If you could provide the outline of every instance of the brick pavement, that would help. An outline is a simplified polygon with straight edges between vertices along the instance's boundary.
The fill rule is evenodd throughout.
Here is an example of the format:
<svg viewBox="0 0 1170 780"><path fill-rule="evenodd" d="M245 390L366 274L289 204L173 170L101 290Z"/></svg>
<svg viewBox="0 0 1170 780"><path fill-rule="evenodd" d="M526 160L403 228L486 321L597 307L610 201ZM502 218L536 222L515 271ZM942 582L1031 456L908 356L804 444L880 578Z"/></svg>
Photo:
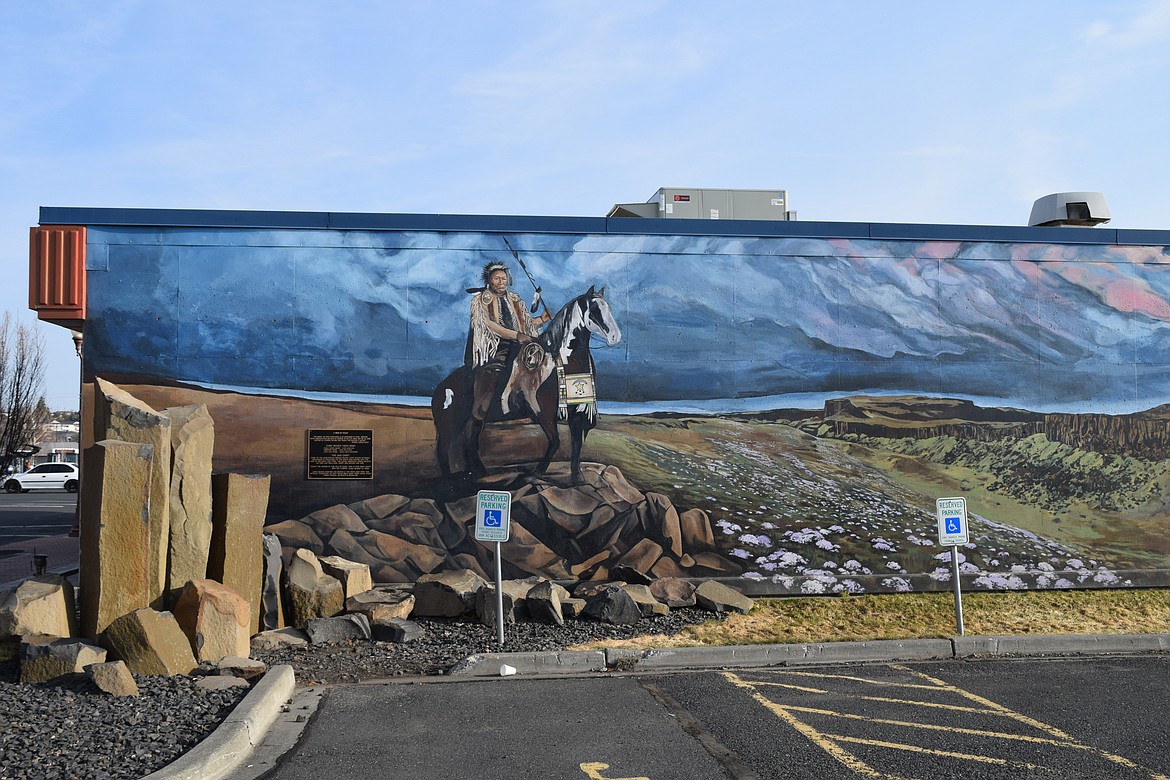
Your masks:
<svg viewBox="0 0 1170 780"><path fill-rule="evenodd" d="M0 591L12 587L33 574L33 553L47 555L47 571L68 576L77 572L79 557L79 537L64 534L60 535L25 540L0 546ZM8 554L14 551L19 551L14 554Z"/></svg>

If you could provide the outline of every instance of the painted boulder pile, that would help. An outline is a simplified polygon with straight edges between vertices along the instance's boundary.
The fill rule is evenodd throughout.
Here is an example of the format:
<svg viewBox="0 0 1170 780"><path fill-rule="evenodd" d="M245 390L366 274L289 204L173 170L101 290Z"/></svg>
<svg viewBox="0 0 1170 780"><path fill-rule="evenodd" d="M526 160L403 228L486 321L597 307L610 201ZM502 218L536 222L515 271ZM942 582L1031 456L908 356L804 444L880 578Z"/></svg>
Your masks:
<svg viewBox="0 0 1170 780"><path fill-rule="evenodd" d="M553 471L542 477L508 474L495 476L491 489L507 489L512 497L510 540L500 546L504 576L512 579L536 576L556 580L609 580L614 570L631 569L646 578L737 576L743 567L718 552L710 519L701 508L680 512L665 495L637 490L616 467L587 462L581 466L586 483L572 486L567 473ZM306 549L321 557L333 555L368 565L375 583L413 582L427 574L466 568L485 578L494 568L494 545L479 544L474 538L476 495L472 492L446 500L388 494L345 505L340 504L264 528L278 537L288 559L289 550Z"/></svg>

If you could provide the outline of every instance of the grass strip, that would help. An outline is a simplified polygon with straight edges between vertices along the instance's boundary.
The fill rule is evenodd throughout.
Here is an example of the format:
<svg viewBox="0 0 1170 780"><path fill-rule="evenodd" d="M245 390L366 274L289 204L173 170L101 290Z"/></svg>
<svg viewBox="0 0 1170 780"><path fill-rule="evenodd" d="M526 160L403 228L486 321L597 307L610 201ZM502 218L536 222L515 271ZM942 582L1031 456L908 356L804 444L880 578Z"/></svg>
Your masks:
<svg viewBox="0 0 1170 780"><path fill-rule="evenodd" d="M602 641L581 645L573 649L632 648L808 643L949 637L956 634L953 595L949 593L924 593L852 596L794 597L758 600L750 613L693 626L674 636L648 635L628 640ZM980 592L963 595L964 626L966 635L996 636L1062 634L1133 634L1170 632L1170 590L1136 589L1120 590Z"/></svg>

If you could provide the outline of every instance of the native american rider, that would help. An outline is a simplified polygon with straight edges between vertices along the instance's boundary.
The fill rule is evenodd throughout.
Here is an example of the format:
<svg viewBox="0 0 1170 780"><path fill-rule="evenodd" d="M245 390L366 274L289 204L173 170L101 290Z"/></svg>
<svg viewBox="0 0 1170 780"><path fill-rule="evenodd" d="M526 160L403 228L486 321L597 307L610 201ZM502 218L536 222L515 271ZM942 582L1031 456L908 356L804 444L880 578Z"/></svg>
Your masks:
<svg viewBox="0 0 1170 780"><path fill-rule="evenodd" d="M482 277L485 287L472 298L470 310L470 327L465 354L465 364L475 369L474 395L477 404L488 400L499 391L502 409L506 415L510 410L510 399L518 391L538 413L539 407L535 405L535 388L547 377L551 361L533 341L539 334L539 328L551 318L546 309L534 319L519 295L508 290L509 272L504 263L492 262L483 266ZM501 377L509 358L513 353L517 358L507 379Z"/></svg>

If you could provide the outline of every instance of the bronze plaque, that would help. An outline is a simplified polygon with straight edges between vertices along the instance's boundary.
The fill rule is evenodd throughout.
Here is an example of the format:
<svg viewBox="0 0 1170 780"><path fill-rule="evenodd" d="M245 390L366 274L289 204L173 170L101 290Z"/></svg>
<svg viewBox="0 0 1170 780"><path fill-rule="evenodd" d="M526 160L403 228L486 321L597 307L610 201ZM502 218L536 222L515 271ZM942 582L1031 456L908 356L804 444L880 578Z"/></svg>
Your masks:
<svg viewBox="0 0 1170 780"><path fill-rule="evenodd" d="M331 430L307 429L305 476L306 480L373 480L373 461L372 430Z"/></svg>

